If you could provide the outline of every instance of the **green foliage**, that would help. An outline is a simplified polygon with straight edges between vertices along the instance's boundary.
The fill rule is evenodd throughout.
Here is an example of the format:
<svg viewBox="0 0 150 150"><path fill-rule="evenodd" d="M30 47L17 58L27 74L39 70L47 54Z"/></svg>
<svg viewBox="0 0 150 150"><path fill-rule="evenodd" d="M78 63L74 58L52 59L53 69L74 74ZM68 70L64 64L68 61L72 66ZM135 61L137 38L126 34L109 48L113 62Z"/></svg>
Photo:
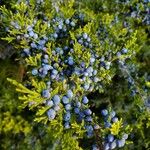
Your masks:
<svg viewBox="0 0 150 150"><path fill-rule="evenodd" d="M118 135L121 127L122 127L122 118L121 120L113 124L111 128L110 127L111 134L116 135Z"/></svg>
<svg viewBox="0 0 150 150"><path fill-rule="evenodd" d="M33 149L40 150L45 149L68 150L72 149L75 150L90 149L91 140L97 143L97 137L103 135L110 133L120 138L124 132L134 134L134 137L130 136L127 145L122 149L148 149L150 146L149 132L150 124L150 115L149 111L150 107L146 106L145 102L150 95L149 91L150 87L150 81L146 79L150 72L149 69L150 60L149 49L149 26L143 25L143 13L146 7L142 1L134 0L129 2L121 2L98 0L93 1L87 0L73 0L57 1L45 0L44 3L38 4L36 0L30 0L29 4L24 0L20 2L10 1L11 3L4 2L0 9L1 13L0 16L1 24L0 39L10 44L17 51L16 53L20 63L24 66L25 74L20 73L19 67L9 61L0 61L0 111L2 112L0 115L0 133L2 137L0 149ZM70 130L65 129L63 125L64 124L63 117L65 110L61 103L60 110L54 120L49 120L47 116L47 112L52 106L45 106L47 98L42 97L42 93L47 87L46 83L50 79L47 77L42 79L36 76L32 76L32 69L35 68L39 69L42 64L42 48L37 51L32 51L28 58L20 58L20 55L24 49L30 48L31 41L38 44L38 40L31 37L27 39L23 36L28 33L27 28L34 24L34 31L40 39L50 35L54 33L55 28L42 19L52 21L55 17L73 20L77 26L70 28L68 33L67 38L48 41L46 45L46 53L49 57L48 62L50 65L60 60L65 61L67 58L56 56L54 58L53 51L58 47L63 47L69 44L70 39L74 41L73 46L74 53L68 52L67 55L73 57L77 66L84 62L86 67L90 66L91 49L93 49L95 55L101 56L105 56L112 67L108 70L101 66L96 76L100 79L101 86L95 86L92 92L86 91L82 88L83 82L80 77L75 74L61 81L53 81L51 85L51 94L49 100L55 95L60 94L61 99L65 94L71 83L75 86L73 93L81 102L83 94L91 97L89 105L93 112L93 118L92 125L100 122L100 125L104 125L100 121L100 109L106 106L110 106L115 109L121 119L115 123L109 128L105 130L101 126L98 132L94 131L94 138L86 138L85 122L77 123L75 115L72 115ZM78 42L78 36L81 36L84 32L90 36L93 48L86 48ZM132 79L137 90L137 95L133 97L130 96L130 90L126 79L129 77ZM125 14L130 14L130 7L134 8L138 7L140 16L135 18ZM83 14L84 18L83 24L74 17L77 13ZM65 63L59 66L57 63L59 73L68 68ZM125 48L129 51L125 55L117 56L116 54ZM126 62L126 67L118 68L118 61ZM100 56L95 60L94 69L100 64ZM90 141L85 149L83 143L87 140ZM124 122L128 122L130 125L124 126ZM17 93L16 93L11 85L15 86ZM127 27L123 24L126 22L129 24ZM143 89L143 87L147 89L147 94ZM59 24L52 22L58 26Z"/></svg>

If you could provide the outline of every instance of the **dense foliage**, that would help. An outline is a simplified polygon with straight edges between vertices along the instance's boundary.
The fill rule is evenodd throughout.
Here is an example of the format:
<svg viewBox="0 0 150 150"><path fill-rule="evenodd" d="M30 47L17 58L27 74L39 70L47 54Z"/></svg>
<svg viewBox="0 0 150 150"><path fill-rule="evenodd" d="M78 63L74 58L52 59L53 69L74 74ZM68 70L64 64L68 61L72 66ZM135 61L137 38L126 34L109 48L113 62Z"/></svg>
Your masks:
<svg viewBox="0 0 150 150"><path fill-rule="evenodd" d="M0 86L1 86L0 97L0 118L1 122L0 127L0 149L34 149L39 150L46 149L71 150L89 149L96 150L127 149L150 149L150 111L150 50L150 1L146 0L123 0L119 1L99 0L92 1L88 0L66 0L62 1L42 0L10 0L8 1L1 1L0 14L1 21L0 42L0 58L11 57L1 61ZM4 44L6 46L6 53ZM15 85L16 91L14 90Z"/></svg>

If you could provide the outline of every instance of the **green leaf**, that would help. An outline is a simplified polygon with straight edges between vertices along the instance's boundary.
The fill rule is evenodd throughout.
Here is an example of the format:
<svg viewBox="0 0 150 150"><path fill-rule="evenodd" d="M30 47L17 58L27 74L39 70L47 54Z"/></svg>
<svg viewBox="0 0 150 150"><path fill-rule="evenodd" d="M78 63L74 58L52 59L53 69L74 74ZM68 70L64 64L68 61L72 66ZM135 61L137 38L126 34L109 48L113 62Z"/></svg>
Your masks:
<svg viewBox="0 0 150 150"><path fill-rule="evenodd" d="M120 130L121 129L123 124L122 119L121 119L115 123L113 123L110 129L111 133L111 134L116 135L118 135Z"/></svg>
<svg viewBox="0 0 150 150"><path fill-rule="evenodd" d="M2 38L0 39L5 40L9 43L10 43L14 40L16 39L16 38L8 36L9 37Z"/></svg>
<svg viewBox="0 0 150 150"><path fill-rule="evenodd" d="M37 54L36 56L30 56L27 58L25 60L27 64L27 65L32 66L38 66L38 62L40 62L41 58L41 54Z"/></svg>

